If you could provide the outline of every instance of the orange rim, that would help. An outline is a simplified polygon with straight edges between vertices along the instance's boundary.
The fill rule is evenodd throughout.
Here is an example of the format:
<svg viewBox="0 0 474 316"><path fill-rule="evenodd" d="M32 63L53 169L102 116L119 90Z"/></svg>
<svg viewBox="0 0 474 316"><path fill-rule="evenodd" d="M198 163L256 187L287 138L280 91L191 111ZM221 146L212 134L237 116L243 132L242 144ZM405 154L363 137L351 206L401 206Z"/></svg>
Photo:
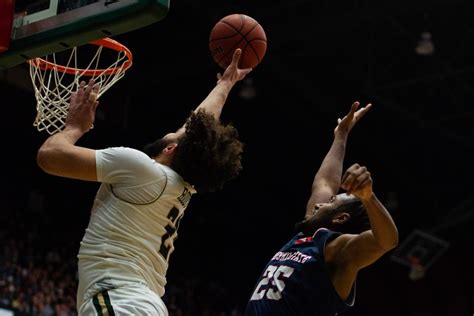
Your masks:
<svg viewBox="0 0 474 316"><path fill-rule="evenodd" d="M127 47L120 43L116 41L109 38L104 38L90 42L90 44L101 46L114 50L118 52L125 52L127 59L120 67L115 67L107 69L103 69L87 70L78 68L68 67L62 66L46 60L42 58L35 58L28 61L30 64L42 70L51 69L55 69L58 71L74 75L78 72L85 76L89 76L92 77L104 74L109 75L115 74L120 71L126 71L132 66L133 56L131 52Z"/></svg>

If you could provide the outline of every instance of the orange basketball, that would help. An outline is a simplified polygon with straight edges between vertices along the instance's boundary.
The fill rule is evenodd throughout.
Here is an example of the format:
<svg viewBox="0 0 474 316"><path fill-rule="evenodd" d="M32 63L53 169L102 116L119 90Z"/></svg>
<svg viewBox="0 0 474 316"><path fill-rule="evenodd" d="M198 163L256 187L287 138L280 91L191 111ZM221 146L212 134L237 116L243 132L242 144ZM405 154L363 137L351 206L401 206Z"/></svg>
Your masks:
<svg viewBox="0 0 474 316"><path fill-rule="evenodd" d="M267 42L266 35L261 25L255 19L243 14L231 14L218 21L211 31L209 41L209 47L214 61L221 67L225 69L232 61L233 52L238 48L242 48L242 53L239 64L239 68L254 68L261 62L266 52L267 46Z"/></svg>

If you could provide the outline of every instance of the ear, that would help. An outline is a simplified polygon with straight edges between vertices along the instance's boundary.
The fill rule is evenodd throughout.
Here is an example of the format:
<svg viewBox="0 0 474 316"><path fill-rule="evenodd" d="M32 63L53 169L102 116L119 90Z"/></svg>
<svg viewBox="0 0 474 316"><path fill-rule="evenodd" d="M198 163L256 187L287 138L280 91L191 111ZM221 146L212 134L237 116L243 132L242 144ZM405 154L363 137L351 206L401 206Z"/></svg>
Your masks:
<svg viewBox="0 0 474 316"><path fill-rule="evenodd" d="M170 143L164 148L162 152L166 155L170 155L174 154L178 145L177 143Z"/></svg>
<svg viewBox="0 0 474 316"><path fill-rule="evenodd" d="M346 222L346 221L350 219L350 214L345 212L342 212L333 218L332 222L335 224L342 224Z"/></svg>

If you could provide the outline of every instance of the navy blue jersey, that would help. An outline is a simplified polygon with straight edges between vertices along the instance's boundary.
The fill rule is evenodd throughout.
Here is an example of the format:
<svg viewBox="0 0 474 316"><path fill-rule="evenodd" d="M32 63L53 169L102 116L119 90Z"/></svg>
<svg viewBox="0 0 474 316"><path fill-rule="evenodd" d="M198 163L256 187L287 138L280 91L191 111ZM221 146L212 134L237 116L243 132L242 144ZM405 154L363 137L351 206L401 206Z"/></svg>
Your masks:
<svg viewBox="0 0 474 316"><path fill-rule="evenodd" d="M355 296L355 286L352 290L347 300L343 301L333 287L327 267L324 260L324 247L327 242L337 237L340 234L323 228L317 231L312 237L305 237L299 233L276 253L267 265L254 290L246 309L245 316L252 316L256 315L263 316L269 315L273 316L286 315L334 316L353 305Z"/></svg>

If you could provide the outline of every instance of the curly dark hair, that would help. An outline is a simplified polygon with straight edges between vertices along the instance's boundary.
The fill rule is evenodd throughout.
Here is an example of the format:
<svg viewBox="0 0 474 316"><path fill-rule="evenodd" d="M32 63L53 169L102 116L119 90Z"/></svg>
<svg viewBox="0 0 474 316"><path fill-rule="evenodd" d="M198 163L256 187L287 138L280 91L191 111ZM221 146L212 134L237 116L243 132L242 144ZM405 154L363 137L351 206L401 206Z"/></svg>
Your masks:
<svg viewBox="0 0 474 316"><path fill-rule="evenodd" d="M241 157L243 150L243 145L239 139L238 130L231 124L224 125L212 115L202 110L190 113L185 125L185 133L179 138L175 156L170 167L183 177L188 182L193 185L198 192L214 192L222 188L226 182L237 177L242 168L241 161ZM144 150L150 157L155 157L166 147L167 143L160 139L146 146Z"/></svg>

